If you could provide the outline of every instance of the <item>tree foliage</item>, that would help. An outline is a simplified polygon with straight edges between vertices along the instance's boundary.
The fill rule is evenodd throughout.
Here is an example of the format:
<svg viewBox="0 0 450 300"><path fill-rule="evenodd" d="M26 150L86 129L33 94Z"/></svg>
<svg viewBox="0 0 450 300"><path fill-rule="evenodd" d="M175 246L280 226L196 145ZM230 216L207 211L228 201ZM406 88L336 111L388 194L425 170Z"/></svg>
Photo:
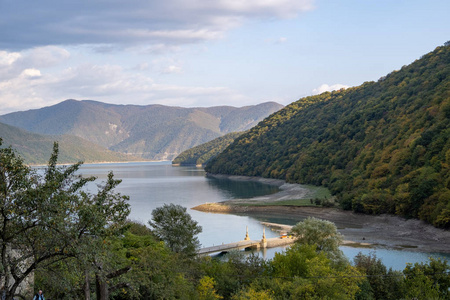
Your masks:
<svg viewBox="0 0 450 300"><path fill-rule="evenodd" d="M94 239L117 234L129 213L128 197L115 193L114 189L121 181L114 179L112 172L108 176L107 182L100 186L97 193L93 194L87 192L84 188L88 182L93 182L94 177L84 178L76 173L82 163L66 167L57 165L58 151L58 144L55 142L53 151L47 167L42 172L37 172L26 166L11 148L0 148L0 257L0 281L4 282L6 289L6 299L12 299L18 288L26 279L29 275L39 267L56 263L72 257L80 257Z"/></svg>
<svg viewBox="0 0 450 300"><path fill-rule="evenodd" d="M401 271L394 271L391 269L387 270L386 266L382 262L375 254L364 255L360 253L354 258L355 267L362 273L367 275L365 281L360 284L361 290L358 294L357 299L399 299L403 297L404 291L403 277ZM362 287L366 286L366 288Z"/></svg>
<svg viewBox="0 0 450 300"><path fill-rule="evenodd" d="M296 243L310 245L315 245L317 250L326 254L331 259L336 262L344 259L344 256L339 247L344 237L337 231L335 224L329 221L319 219L312 217L308 217L308 218L292 227L291 232L296 238Z"/></svg>
<svg viewBox="0 0 450 300"><path fill-rule="evenodd" d="M411 64L389 74L376 82L367 82L357 87L300 99L267 118L239 138L206 166L206 172L278 178L293 182L327 186L336 197L343 208L370 214L390 213L424 220L438 227L450 229L450 46L438 48Z"/></svg>
<svg viewBox="0 0 450 300"><path fill-rule="evenodd" d="M233 132L208 142L189 149L184 151L177 156L172 162L173 164L188 165L205 165L209 161L220 153L233 142L236 138L242 134L242 132Z"/></svg>
<svg viewBox="0 0 450 300"><path fill-rule="evenodd" d="M198 222L192 219L190 215L186 212L186 208L179 205L174 204L165 204L161 207L157 208L152 211L152 220L148 223L153 229L155 235L166 243L166 244L173 252L182 254L188 256L192 256L196 255L196 250L200 247L199 239L195 236L202 231L202 227L198 225Z"/></svg>

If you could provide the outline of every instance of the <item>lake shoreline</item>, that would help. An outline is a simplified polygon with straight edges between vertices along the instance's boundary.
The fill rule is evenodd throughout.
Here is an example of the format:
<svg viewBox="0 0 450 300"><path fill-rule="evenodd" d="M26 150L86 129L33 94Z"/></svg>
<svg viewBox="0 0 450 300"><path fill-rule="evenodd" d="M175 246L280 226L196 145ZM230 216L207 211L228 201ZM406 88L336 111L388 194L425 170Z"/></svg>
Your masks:
<svg viewBox="0 0 450 300"><path fill-rule="evenodd" d="M297 184L288 184L282 180L240 176L214 175L207 175L217 178L227 178L233 180L256 181L267 184L276 185L281 188L278 193L247 199L236 199L215 203L207 203L191 208L200 211L210 213L233 214L260 217L288 218L299 221L310 216L330 221L335 223L340 233L344 235L344 240L350 240L363 245L370 244L376 247L392 249L425 252L450 253L450 231L436 228L420 220L414 219L408 219L398 216L384 214L380 215L370 215L360 214L335 208L328 208L316 206L282 206L270 205L258 206L257 202L274 202L281 200L297 199L307 196L308 192L304 186ZM246 205L250 200L253 205Z"/></svg>

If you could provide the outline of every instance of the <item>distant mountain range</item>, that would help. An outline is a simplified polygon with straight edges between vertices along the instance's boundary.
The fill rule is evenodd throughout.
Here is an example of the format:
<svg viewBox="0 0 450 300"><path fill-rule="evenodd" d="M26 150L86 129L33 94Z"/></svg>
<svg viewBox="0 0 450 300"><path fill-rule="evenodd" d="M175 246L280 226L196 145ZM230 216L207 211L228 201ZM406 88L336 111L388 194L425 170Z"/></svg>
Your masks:
<svg viewBox="0 0 450 300"><path fill-rule="evenodd" d="M139 158L111 151L98 145L75 136L65 135L42 135L34 133L12 126L0 123L0 137L2 140L2 147L6 147L11 146L17 151L27 164L47 164L53 149L53 144L56 140L59 144L59 163L74 163L79 161L83 161L87 163L98 162L110 162L133 161L139 160Z"/></svg>
<svg viewBox="0 0 450 300"><path fill-rule="evenodd" d="M116 105L88 100L81 101L73 100L67 100L55 105L33 110L16 112L0 116L0 122L42 135L51 135L55 136L66 135L75 136L86 140L78 144L84 144L88 141L100 147L124 154L150 160L171 160L183 151L231 132L248 130L269 115L281 109L282 105L272 102L238 108L229 106L223 106L203 108L186 108L157 105L140 106L136 105ZM0 130L0 138L4 134Z"/></svg>

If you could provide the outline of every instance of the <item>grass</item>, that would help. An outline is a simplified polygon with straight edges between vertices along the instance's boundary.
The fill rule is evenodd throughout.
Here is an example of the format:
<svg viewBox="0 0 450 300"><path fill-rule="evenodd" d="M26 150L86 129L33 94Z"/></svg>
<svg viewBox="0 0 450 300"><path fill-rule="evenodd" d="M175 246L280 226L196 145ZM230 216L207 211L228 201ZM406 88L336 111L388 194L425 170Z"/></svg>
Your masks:
<svg viewBox="0 0 450 300"><path fill-rule="evenodd" d="M243 202L238 204L238 205L249 206L316 206L313 201L312 205L309 199L293 199L291 200L274 201L268 202L270 201L252 202Z"/></svg>
<svg viewBox="0 0 450 300"><path fill-rule="evenodd" d="M307 198L305 199L317 199L315 198L322 199L329 199L331 198L331 194L328 188L320 186L308 185L303 185L301 186L310 190L310 193L307 194Z"/></svg>
<svg viewBox="0 0 450 300"><path fill-rule="evenodd" d="M302 185L302 187L306 188L310 191L306 194L305 198L275 201L259 201L255 202L251 201L239 203L235 205L250 206L322 206L320 205L315 204L315 200L318 199L323 200L327 200L334 203L334 200L330 192L327 188L318 186L308 185Z"/></svg>

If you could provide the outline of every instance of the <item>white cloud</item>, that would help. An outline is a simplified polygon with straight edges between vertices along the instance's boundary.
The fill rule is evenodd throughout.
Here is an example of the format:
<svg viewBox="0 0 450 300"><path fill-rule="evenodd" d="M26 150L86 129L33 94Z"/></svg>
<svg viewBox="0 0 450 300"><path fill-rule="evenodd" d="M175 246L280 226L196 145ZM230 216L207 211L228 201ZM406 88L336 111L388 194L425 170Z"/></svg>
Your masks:
<svg viewBox="0 0 450 300"><path fill-rule="evenodd" d="M167 67L163 70L162 71L163 74L170 74L175 73L179 74L182 73L182 68L178 66L172 65L171 65Z"/></svg>
<svg viewBox="0 0 450 300"><path fill-rule="evenodd" d="M9 66L11 65L21 57L20 53L14 52L0 51L0 66L4 67Z"/></svg>
<svg viewBox="0 0 450 300"><path fill-rule="evenodd" d="M147 46L143 48L141 47L137 48L137 52L139 53L146 54L159 54L176 52L180 51L180 47L179 46L169 45L161 43L157 44L155 44ZM133 48L131 48L132 50L133 52Z"/></svg>
<svg viewBox="0 0 450 300"><path fill-rule="evenodd" d="M188 86L158 83L151 78L135 70L128 70L116 65L98 65L85 63L76 67L70 67L56 73L46 74L35 68L25 68L19 73L7 79L0 80L0 114L27 109L39 108L45 106L52 105L69 98L82 100L89 99L118 104L138 104L142 105L157 104L184 106L201 106L222 105L225 101L230 105L240 106L252 103L252 99L243 96L237 92L225 87ZM171 72L177 72L181 71L180 67L169 65L167 69Z"/></svg>
<svg viewBox="0 0 450 300"><path fill-rule="evenodd" d="M122 35L127 38L133 37L137 39L148 40L160 40L168 42L172 41L185 42L190 42L204 40L208 40L217 39L222 37L222 32L218 31L205 29L195 30L191 29L175 30L157 30L159 31L144 30L138 29L140 30L127 30L123 31L115 32L116 35Z"/></svg>
<svg viewBox="0 0 450 300"><path fill-rule="evenodd" d="M70 0L66 1L41 0L24 3L20 1L10 1L0 9L0 20L9 26L0 26L0 48L9 49L27 49L39 46L56 45L104 45L98 49L109 51L112 45L177 45L221 38L227 30L241 25L245 20L266 18L292 18L305 11L313 9L315 0L218 0L214 1L188 0L142 1L141 0L115 1Z"/></svg>
<svg viewBox="0 0 450 300"><path fill-rule="evenodd" d="M29 76L29 71L23 73L26 69L30 70L40 68L51 67L60 64L70 58L70 53L65 49L53 46L47 46L45 47L39 47L19 52L14 52L0 51L0 80L5 80L13 78L21 74ZM37 76L35 71L35 76Z"/></svg>
<svg viewBox="0 0 450 300"><path fill-rule="evenodd" d="M332 91L341 89L345 89L351 86L340 84L338 84L330 85L326 84L322 84L322 85L315 89L313 89L312 94L315 95L323 93L327 91Z"/></svg>
<svg viewBox="0 0 450 300"><path fill-rule="evenodd" d="M26 52L26 54L22 58L21 64L26 65L30 65L34 67L48 67L56 65L70 58L70 53L65 49L60 47L52 46L45 46L43 47L37 47L30 50Z"/></svg>
<svg viewBox="0 0 450 300"><path fill-rule="evenodd" d="M278 38L268 38L264 40L266 43L273 44L279 44L286 43L288 39L285 37L280 37Z"/></svg>
<svg viewBox="0 0 450 300"><path fill-rule="evenodd" d="M53 104L69 98L90 99L114 103L134 103L139 104L160 103L187 106L207 106L227 103L231 105L248 105L255 101L230 88L219 86L221 81L203 86L192 86L183 82L183 75L172 76L181 83L168 85L170 76L161 74L182 74L194 69L187 57L201 47L182 47L188 44L222 39L227 32L251 20L290 18L313 8L315 0L167 0L163 1L119 0L107 1L73 0L62 1L40 0L25 3L21 1L7 1L0 11L0 23L9 25L0 27L0 49L9 49L0 53L0 114L16 110L35 108ZM282 43L287 40L282 37L272 42ZM185 82L200 82L193 79Z"/></svg>
<svg viewBox="0 0 450 300"><path fill-rule="evenodd" d="M310 10L314 8L313 1L305 0L304 1L298 0L299 1L283 0L221 0L217 2L219 2L223 9L250 15L271 16L276 16L286 18L294 17L300 12Z"/></svg>
<svg viewBox="0 0 450 300"><path fill-rule="evenodd" d="M21 73L20 77L24 78L33 79L41 77L41 73L40 70L32 68L33 69L26 69Z"/></svg>

